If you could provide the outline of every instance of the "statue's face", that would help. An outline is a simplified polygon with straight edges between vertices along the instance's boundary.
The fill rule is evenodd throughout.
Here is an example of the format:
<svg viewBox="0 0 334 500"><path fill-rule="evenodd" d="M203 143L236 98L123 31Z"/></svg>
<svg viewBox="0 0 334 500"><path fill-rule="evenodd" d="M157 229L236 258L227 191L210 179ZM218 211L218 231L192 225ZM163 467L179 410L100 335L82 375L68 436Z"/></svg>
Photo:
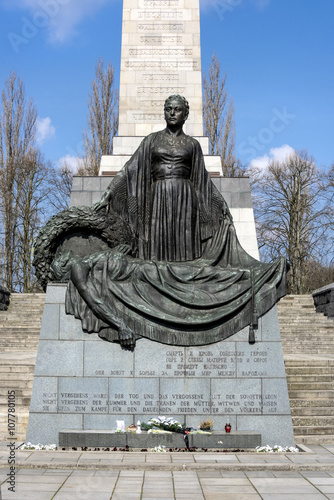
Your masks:
<svg viewBox="0 0 334 500"><path fill-rule="evenodd" d="M165 108L165 119L168 125L177 126L181 126L184 124L186 117L186 110L181 100L173 100L167 101Z"/></svg>

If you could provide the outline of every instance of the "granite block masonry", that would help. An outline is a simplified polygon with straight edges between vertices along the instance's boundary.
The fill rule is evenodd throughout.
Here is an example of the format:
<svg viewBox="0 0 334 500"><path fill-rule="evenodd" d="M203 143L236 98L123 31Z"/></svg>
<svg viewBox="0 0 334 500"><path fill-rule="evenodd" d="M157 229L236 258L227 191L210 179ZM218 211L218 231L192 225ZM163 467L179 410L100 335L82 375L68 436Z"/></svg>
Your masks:
<svg viewBox="0 0 334 500"><path fill-rule="evenodd" d="M121 66L119 110L119 137L133 137L144 136L164 128L163 105L167 95L176 94L186 95L189 100L191 112L184 131L190 136L203 136L201 59L199 1L173 0L123 0L123 11Z"/></svg>
<svg viewBox="0 0 334 500"><path fill-rule="evenodd" d="M66 288L64 284L50 284L47 289L46 300L36 364L26 441L45 444L58 443L59 434L63 429L86 430L116 429L116 420L124 420L126 426L139 421L147 421L152 417L160 415L171 416L197 429L202 419L213 419L215 430L223 430L226 423L230 422L234 431L255 431L262 435L262 444L292 446L294 442L289 402L277 315L276 306L260 319L254 346L248 344L248 327L223 342L197 347L173 347L143 339L138 341L135 352L122 351L119 345L103 341L95 334L88 334L82 331L80 321L65 314L63 306Z"/></svg>

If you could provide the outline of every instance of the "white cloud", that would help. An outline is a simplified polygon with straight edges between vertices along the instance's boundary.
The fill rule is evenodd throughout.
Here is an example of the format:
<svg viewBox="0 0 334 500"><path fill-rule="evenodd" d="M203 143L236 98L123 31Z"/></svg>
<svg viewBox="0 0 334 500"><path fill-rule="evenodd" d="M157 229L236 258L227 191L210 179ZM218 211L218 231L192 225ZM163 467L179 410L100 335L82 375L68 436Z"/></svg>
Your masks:
<svg viewBox="0 0 334 500"><path fill-rule="evenodd" d="M45 117L47 118L38 118L37 125L37 135L36 139L38 144L41 145L45 142L50 139L55 135L56 131L55 127L52 125L50 117Z"/></svg>
<svg viewBox="0 0 334 500"><path fill-rule="evenodd" d="M11 8L27 9L31 12L29 20L34 24L36 28L45 29L49 30L49 42L63 42L67 40L75 34L77 26L86 18L91 16L111 0L5 0L4 7Z"/></svg>
<svg viewBox="0 0 334 500"><path fill-rule="evenodd" d="M78 157L67 154L59 159L56 163L57 168L62 168L63 166L67 166L73 173L74 175L76 172L78 167L78 163L80 160Z"/></svg>
<svg viewBox="0 0 334 500"><path fill-rule="evenodd" d="M250 168L258 169L263 170L268 167L269 163L274 160L281 161L285 159L296 152L290 145L285 144L280 147L276 148L271 148L269 154L264 155L260 157L253 159L250 163Z"/></svg>

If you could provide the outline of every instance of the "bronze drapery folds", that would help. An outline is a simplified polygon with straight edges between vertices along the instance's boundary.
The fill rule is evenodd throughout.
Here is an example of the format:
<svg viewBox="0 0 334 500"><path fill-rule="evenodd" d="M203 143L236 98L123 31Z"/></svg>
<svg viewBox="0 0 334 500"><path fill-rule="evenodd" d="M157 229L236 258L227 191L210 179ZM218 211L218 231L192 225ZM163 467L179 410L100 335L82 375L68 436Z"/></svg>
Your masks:
<svg viewBox="0 0 334 500"><path fill-rule="evenodd" d="M57 253L50 269L55 280L69 279L66 297L66 312L81 319L83 330L89 333L97 332L101 338L120 343L123 348L132 350L137 339L143 337L166 344L187 346L209 344L225 339L250 324L250 343L255 341L254 330L258 317L267 312L285 293L286 264L283 258L269 264L259 262L244 251L237 238L231 215L225 200L212 183L205 168L203 155L199 142L183 133L182 126L187 116L187 102L179 96L171 96L165 104L166 129L146 136L132 157L112 181L99 202L89 209L100 218L117 217L126 225L127 239L113 243L109 238L109 249L82 256L75 255L75 251Z"/></svg>

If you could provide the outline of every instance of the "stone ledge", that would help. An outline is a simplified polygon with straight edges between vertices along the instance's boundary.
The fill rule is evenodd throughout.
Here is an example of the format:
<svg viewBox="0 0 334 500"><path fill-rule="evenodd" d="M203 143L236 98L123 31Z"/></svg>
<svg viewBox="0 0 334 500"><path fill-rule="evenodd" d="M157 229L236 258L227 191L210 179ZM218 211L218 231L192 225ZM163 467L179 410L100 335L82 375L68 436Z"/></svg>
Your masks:
<svg viewBox="0 0 334 500"><path fill-rule="evenodd" d="M316 290L312 293L314 304L317 313L321 313L330 318L334 319L334 282L328 285Z"/></svg>
<svg viewBox="0 0 334 500"><path fill-rule="evenodd" d="M185 448L185 444L183 435L178 433L164 434L158 434L148 433L143 430L141 434L131 433L116 433L109 430L88 430L64 429L59 432L59 447L123 447L128 446L131 448L153 448L160 445L169 448ZM188 434L190 447L214 449L251 449L261 445L261 434L254 431L236 431L229 434L217 431L210 434Z"/></svg>

